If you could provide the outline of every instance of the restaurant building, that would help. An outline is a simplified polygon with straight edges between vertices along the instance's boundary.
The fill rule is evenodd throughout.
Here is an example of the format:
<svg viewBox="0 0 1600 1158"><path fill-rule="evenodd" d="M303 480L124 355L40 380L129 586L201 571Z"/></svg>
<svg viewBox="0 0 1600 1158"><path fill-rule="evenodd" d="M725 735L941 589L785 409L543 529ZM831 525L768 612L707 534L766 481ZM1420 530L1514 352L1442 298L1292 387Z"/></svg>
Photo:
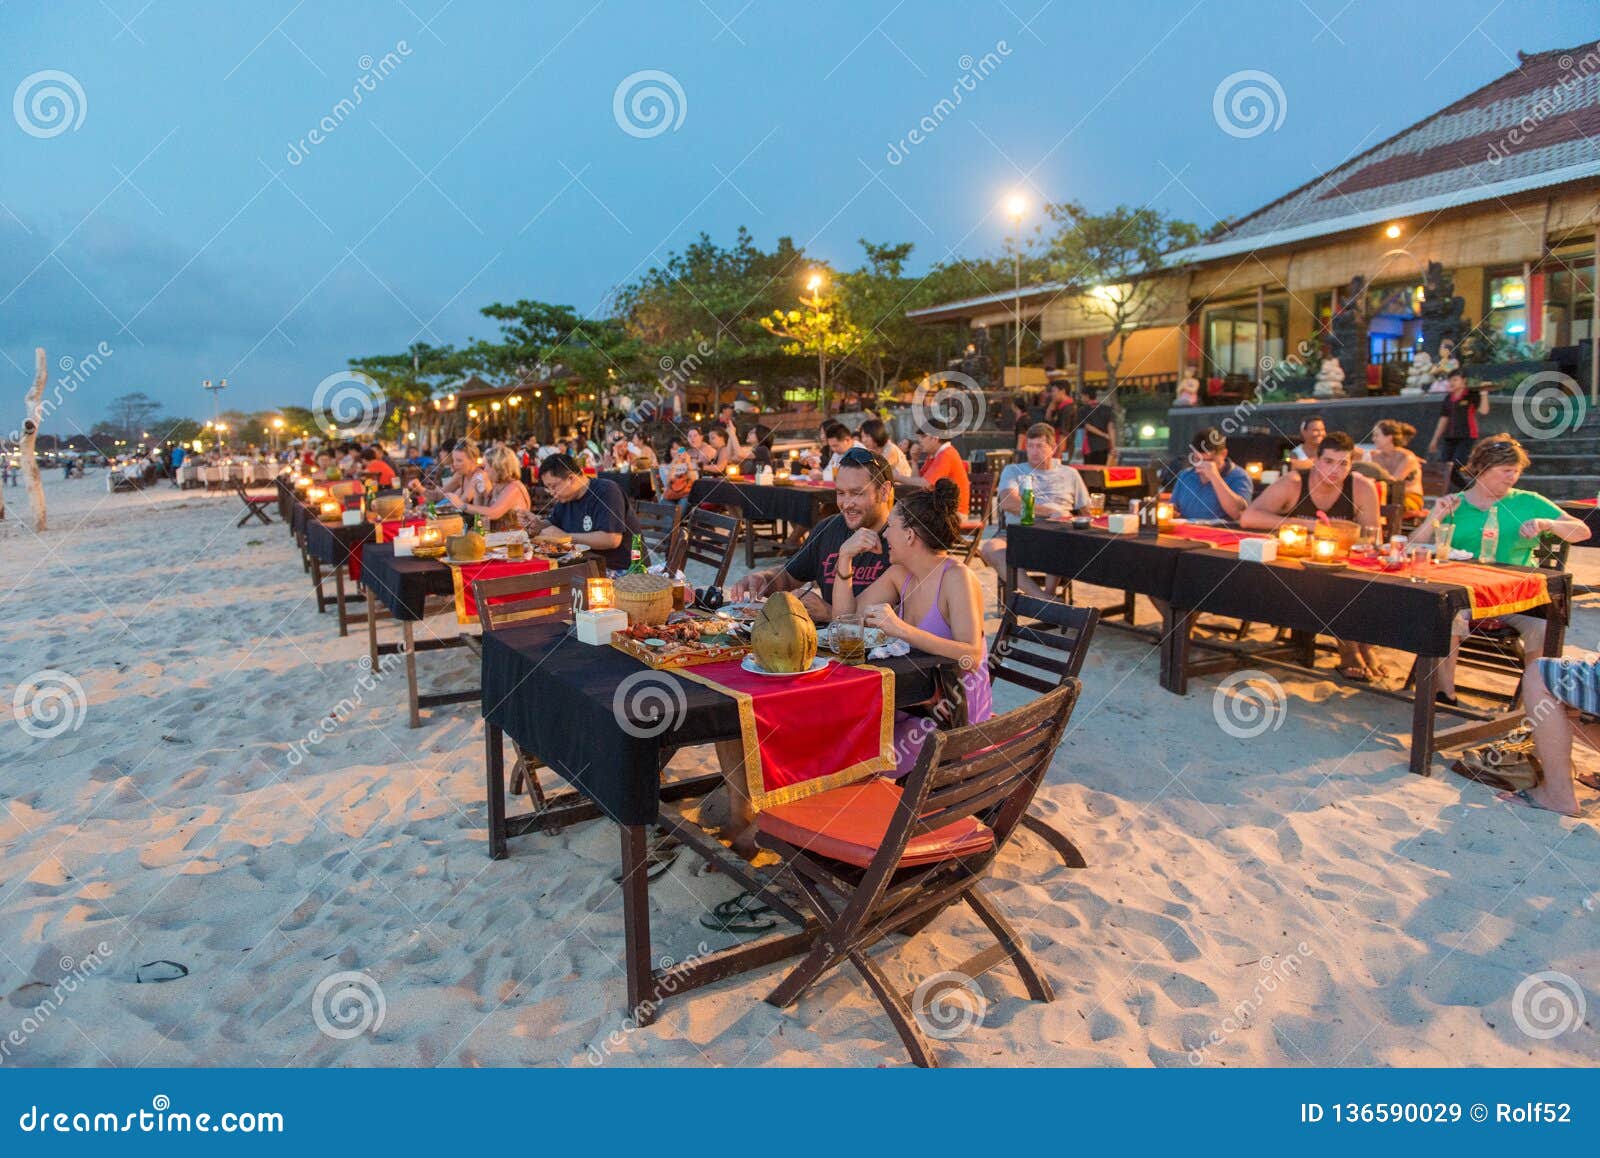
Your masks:
<svg viewBox="0 0 1600 1158"><path fill-rule="evenodd" d="M1420 311L1424 270L1435 261L1451 276L1468 325L1492 333L1505 357L1552 359L1592 391L1598 383L1594 337L1600 330L1595 267L1600 214L1600 43L1521 56L1515 69L1223 229L1205 243L1170 255L1162 286L1131 335L1117 377L1120 387L1169 393L1185 366L1195 365L1209 394L1262 381L1265 369L1296 355L1315 369L1323 334L1355 277L1365 278L1367 383L1345 382L1348 392L1394 387L1423 340ZM1101 343L1109 328L1093 303L1065 294L1061 285L1043 284L908 312L916 322L989 327L988 348L1009 351L1018 311L1025 329L1024 345L1042 349L1044 367L1068 369L1083 384L1106 379Z"/></svg>

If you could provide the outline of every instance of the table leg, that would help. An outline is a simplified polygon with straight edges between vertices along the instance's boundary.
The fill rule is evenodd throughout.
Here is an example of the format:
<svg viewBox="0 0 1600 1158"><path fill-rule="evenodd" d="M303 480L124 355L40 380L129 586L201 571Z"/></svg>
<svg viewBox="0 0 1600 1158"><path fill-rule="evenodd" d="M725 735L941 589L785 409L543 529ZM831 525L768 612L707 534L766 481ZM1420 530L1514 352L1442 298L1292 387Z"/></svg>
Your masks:
<svg viewBox="0 0 1600 1158"><path fill-rule="evenodd" d="M378 604L375 598L369 597L366 621L371 669L376 674L379 669L379 658L376 622L376 611Z"/></svg>
<svg viewBox="0 0 1600 1158"><path fill-rule="evenodd" d="M1177 610L1170 608L1163 613L1163 640L1161 652L1162 677L1161 684L1167 691L1180 695L1187 695L1187 669L1190 647L1190 636L1199 612Z"/></svg>
<svg viewBox="0 0 1600 1158"><path fill-rule="evenodd" d="M403 640L402 647L404 651L408 690L409 726L414 729L420 727L420 710L415 655L413 622L409 619L403 621Z"/></svg>
<svg viewBox="0 0 1600 1158"><path fill-rule="evenodd" d="M1414 689L1413 717L1410 762L1410 772L1420 775L1429 775L1434 747L1435 697L1438 685L1438 670L1441 660L1437 657L1418 655L1416 663Z"/></svg>
<svg viewBox="0 0 1600 1158"><path fill-rule="evenodd" d="M311 558L311 574L316 596L317 610L319 614L325 613L326 603L323 591L323 581L320 562L314 558Z"/></svg>
<svg viewBox="0 0 1600 1158"><path fill-rule="evenodd" d="M648 899L648 876L646 826L624 825L620 827L625 946L624 961L629 1012L639 1026L651 1024L655 1016Z"/></svg>
<svg viewBox="0 0 1600 1158"><path fill-rule="evenodd" d="M489 854L493 860L507 859L506 796L503 735L500 728L485 720L486 787L489 835Z"/></svg>
<svg viewBox="0 0 1600 1158"><path fill-rule="evenodd" d="M346 596L345 585L346 569L344 564L337 564L334 569L337 614L340 638L347 637L348 633L348 620L346 606Z"/></svg>

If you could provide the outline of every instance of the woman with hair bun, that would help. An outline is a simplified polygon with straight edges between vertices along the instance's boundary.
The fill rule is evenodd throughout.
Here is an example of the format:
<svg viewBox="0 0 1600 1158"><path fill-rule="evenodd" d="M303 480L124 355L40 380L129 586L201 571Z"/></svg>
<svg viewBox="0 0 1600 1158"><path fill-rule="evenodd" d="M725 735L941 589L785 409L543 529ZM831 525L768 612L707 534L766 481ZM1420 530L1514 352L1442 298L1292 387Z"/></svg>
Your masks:
<svg viewBox="0 0 1600 1158"><path fill-rule="evenodd" d="M866 625L883 630L891 638L903 640L914 649L960 662L967 710L965 723L978 724L992 716L992 700L987 670L981 592L977 579L949 553L960 532L959 489L950 479L939 479L931 489L911 493L894 505L880 541L878 533L862 527L841 546L835 569L831 603L834 618L862 609ZM908 772L930 729L924 720L896 713L897 776ZM857 554L882 554L886 546L890 567L858 596L851 583Z"/></svg>
<svg viewBox="0 0 1600 1158"><path fill-rule="evenodd" d="M1422 482L1422 460L1407 448L1416 433L1416 427L1398 420L1386 419L1378 422L1373 430L1371 438L1375 448L1369 460L1382 471L1381 480L1389 484L1391 488L1400 487L1405 513L1420 513L1425 506ZM1392 489L1388 500L1393 503L1397 497Z"/></svg>

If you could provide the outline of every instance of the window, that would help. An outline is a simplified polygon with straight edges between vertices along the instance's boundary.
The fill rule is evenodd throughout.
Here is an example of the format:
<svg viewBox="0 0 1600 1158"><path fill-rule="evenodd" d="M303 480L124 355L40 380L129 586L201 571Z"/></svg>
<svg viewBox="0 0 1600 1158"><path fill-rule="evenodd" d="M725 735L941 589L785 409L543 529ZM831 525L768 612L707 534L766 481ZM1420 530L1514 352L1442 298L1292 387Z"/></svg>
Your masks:
<svg viewBox="0 0 1600 1158"><path fill-rule="evenodd" d="M1206 372L1209 376L1244 375L1254 380L1261 371L1257 360L1270 358L1275 362L1283 358L1287 306L1285 298L1268 299L1263 308L1261 332L1258 336L1256 307L1253 302L1206 310L1204 329L1204 356Z"/></svg>
<svg viewBox="0 0 1600 1158"><path fill-rule="evenodd" d="M1526 337L1528 326L1526 282L1521 274L1490 276L1487 283L1488 295L1488 309L1484 324L1507 337L1521 339Z"/></svg>

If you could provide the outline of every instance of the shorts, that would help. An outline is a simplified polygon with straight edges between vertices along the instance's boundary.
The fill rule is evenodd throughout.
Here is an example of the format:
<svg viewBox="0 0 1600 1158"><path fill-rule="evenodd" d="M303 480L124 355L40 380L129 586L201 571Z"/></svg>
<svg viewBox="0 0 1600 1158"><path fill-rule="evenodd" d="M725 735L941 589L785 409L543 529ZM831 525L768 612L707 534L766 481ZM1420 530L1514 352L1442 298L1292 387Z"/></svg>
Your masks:
<svg viewBox="0 0 1600 1158"><path fill-rule="evenodd" d="M1553 658L1544 658L1537 661L1539 675L1552 694L1568 705L1590 715L1600 715L1600 663Z"/></svg>

